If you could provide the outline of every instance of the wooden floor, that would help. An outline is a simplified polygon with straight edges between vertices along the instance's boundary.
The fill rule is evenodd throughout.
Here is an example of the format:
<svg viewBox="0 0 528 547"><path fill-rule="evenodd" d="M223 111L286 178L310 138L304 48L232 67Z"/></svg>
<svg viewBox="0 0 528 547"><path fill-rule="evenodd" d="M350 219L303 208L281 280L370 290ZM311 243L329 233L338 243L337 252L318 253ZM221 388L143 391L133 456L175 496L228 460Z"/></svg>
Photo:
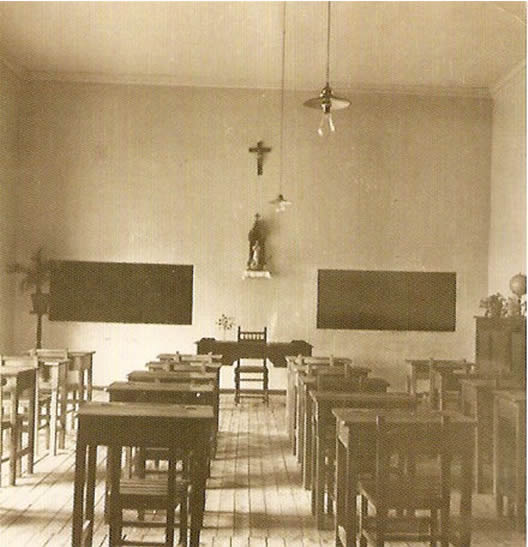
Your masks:
<svg viewBox="0 0 528 547"><path fill-rule="evenodd" d="M208 484L205 528L202 533L202 545L225 546L306 546L334 544L333 532L320 532L315 529L310 512L309 494L302 489L299 469L289 449L285 428L285 411L284 396L273 395L268 408L259 400L245 399L239 407L235 406L231 395L222 395L219 446ZM44 456L37 462L35 475L22 477L16 487L1 487L0 492L0 545L5 546L47 546L58 547L70 545L74 455L73 437L69 437L67 448L56 457ZM513 530L508 522L498 522L494 515L494 505L491 495L474 496L473 546L505 546L517 547L525 545L525 538ZM104 451L101 451L97 493L97 521L94 546L107 545L106 528L102 520L102 488ZM129 529L127 539L138 538L156 540L161 536L159 530Z"/></svg>

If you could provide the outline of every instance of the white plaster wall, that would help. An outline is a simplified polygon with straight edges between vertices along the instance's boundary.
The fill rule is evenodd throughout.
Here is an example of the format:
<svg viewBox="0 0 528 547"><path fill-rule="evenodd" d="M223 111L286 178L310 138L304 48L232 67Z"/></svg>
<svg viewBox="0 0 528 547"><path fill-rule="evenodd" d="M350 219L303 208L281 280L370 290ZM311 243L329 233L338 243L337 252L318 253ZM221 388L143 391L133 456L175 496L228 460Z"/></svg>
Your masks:
<svg viewBox="0 0 528 547"><path fill-rule="evenodd" d="M0 352L7 353L13 351L13 344L14 330L13 326L15 294L17 281L15 277L6 274L6 265L15 261L15 233L18 222L16 213L15 192L18 172L17 168L18 152L18 126L20 111L21 84L17 76L0 61L0 348Z"/></svg>
<svg viewBox="0 0 528 547"><path fill-rule="evenodd" d="M513 275L521 272L526 274L526 142L526 66L521 69L517 69L505 83L494 94L492 125L491 203L489 249L489 272L488 295L499 291L506 296L511 294L509 287L509 281Z"/></svg>
<svg viewBox="0 0 528 547"><path fill-rule="evenodd" d="M317 354L331 353L349 356L391 379L395 389L404 387L405 357L474 357L474 316L487 287L491 101L465 98L354 94L350 108L335 115L337 133L325 141L317 136L318 113L301 106L309 94L287 94L283 192L295 203L284 216L276 216L268 203L279 191L279 92L255 90L207 89L33 82L28 84L21 139L21 155L24 172L19 188L20 217L18 255L22 261L43 243L52 258L65 259L195 264L194 325L176 326L44 322L44 345L96 349L96 383L107 383L142 365L162 350L194 351L194 341L203 336L222 336L213 323L224 312L246 328L268 326L271 340L307 339ZM316 272L320 268L457 271L457 331L452 333L382 332L316 330ZM247 233L258 210L271 225L268 246L273 274L272 280L240 280L247 258ZM16 344L19 351L34 344L34 317L28 315L29 301L17 300ZM246 150L259 139L274 148L265 161L263 177L256 177L255 158ZM272 387L284 387L284 374L273 372ZM224 371L224 383L230 378L230 371Z"/></svg>

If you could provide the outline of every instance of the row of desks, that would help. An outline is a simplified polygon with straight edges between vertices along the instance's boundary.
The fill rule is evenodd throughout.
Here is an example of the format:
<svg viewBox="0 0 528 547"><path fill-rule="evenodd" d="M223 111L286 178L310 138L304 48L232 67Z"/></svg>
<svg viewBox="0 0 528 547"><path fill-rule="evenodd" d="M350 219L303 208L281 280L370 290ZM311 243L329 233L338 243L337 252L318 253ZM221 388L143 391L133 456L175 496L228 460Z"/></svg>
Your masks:
<svg viewBox="0 0 528 547"><path fill-rule="evenodd" d="M198 546L205 505L205 491L210 459L216 442L219 404L218 393L218 366L211 372L179 363L171 372L172 367L153 367L148 363L149 370L132 371L128 376L128 382L113 382L107 389L110 399L110 403L98 403L83 407L79 413L79 420L75 488L74 523L72 537L72 546L90 544L93 531L93 506L94 470L97 446L103 445L109 447L110 453L121 452L121 447L151 447L172 449L176 446L187 454L190 464L189 479L192 485L190 503L190 546ZM112 494L117 491L120 470L115 458L109 456L110 465L107 480L115 484L110 489L109 505L113 508ZM111 525L111 535L115 534Z"/></svg>
<svg viewBox="0 0 528 547"><path fill-rule="evenodd" d="M10 452L9 458L10 464L9 482L13 486L16 481L18 459L15 454L28 456L28 473L33 473L33 465L36 448L36 438L39 416L38 402L40 393L49 393L51 399L49 408L50 446L51 455L56 455L58 448L64 448L65 444L66 424L66 415L68 399L68 384L69 374L75 374L76 386L79 400L91 400L92 396L93 360L94 351L68 351L68 358L54 358L43 356L37 356L38 362L38 369L33 369L35 373L29 374L25 366L0 366L0 381L6 384L6 391L10 398L9 424L11 433ZM19 409L22 396L27 397L28 417L28 447L20 453L17 449L20 425ZM27 385L29 375L34 378L32 385Z"/></svg>

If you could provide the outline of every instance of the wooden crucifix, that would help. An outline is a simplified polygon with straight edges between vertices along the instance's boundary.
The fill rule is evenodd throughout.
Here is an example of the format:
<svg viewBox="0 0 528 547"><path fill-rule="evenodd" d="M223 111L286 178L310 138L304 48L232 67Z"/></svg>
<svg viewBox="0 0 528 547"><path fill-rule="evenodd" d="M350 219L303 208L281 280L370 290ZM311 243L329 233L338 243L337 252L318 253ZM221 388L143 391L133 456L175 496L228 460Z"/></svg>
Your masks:
<svg viewBox="0 0 528 547"><path fill-rule="evenodd" d="M271 152L271 147L263 147L263 141L258 141L256 147L250 147L249 150L250 153L256 153L257 157L257 175L262 175L263 171L263 161L265 153Z"/></svg>

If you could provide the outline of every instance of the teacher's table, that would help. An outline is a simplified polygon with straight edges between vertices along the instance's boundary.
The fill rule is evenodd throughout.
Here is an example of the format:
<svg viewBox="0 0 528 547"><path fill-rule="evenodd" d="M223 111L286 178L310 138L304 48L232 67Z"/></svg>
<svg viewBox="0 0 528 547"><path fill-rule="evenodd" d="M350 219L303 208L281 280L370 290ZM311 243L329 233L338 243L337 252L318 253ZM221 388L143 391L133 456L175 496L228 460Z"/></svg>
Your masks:
<svg viewBox="0 0 528 547"><path fill-rule="evenodd" d="M236 361L243 358L254 359L260 359L267 358L277 367L286 367L286 356L295 355L311 355L312 349L312 345L302 340L294 340L290 342L269 342L265 344L257 341L218 341L213 338L203 338L196 342L198 354L205 354L209 353L222 355L222 365L231 366Z"/></svg>

